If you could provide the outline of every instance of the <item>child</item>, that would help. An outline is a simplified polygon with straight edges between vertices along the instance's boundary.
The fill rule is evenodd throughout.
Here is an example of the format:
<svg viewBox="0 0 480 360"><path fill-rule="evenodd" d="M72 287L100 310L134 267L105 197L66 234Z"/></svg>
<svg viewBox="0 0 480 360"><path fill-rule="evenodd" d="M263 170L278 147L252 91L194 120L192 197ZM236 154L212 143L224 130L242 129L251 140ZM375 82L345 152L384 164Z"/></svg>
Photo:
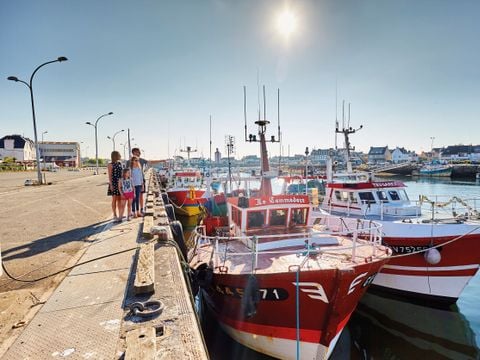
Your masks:
<svg viewBox="0 0 480 360"><path fill-rule="evenodd" d="M141 194L144 190L144 185L143 170L140 163L139 158L135 156L133 156L130 163L131 167L131 172L132 180L135 190L135 197L133 201L132 207L133 217L141 217L142 215L140 205L140 198Z"/></svg>
<svg viewBox="0 0 480 360"><path fill-rule="evenodd" d="M134 190L133 183L130 177L130 170L130 168L123 169L122 177L119 181L118 187L122 196L122 203L119 218L122 219L125 208L125 204L127 204L127 221L131 220L130 219L130 210L132 206L132 201L134 198Z"/></svg>

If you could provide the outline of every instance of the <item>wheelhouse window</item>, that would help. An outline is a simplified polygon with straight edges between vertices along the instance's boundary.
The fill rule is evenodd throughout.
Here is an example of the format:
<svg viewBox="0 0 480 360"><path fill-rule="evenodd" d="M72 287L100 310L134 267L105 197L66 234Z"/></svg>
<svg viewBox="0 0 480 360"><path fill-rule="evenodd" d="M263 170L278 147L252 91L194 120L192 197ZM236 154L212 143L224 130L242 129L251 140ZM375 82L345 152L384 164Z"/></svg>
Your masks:
<svg viewBox="0 0 480 360"><path fill-rule="evenodd" d="M388 202L388 198L386 192L382 190L383 191L377 191L377 195L381 203L382 202Z"/></svg>
<svg viewBox="0 0 480 360"><path fill-rule="evenodd" d="M345 191L337 191L339 190L335 191L335 196L338 201L347 202L349 198L349 192Z"/></svg>
<svg viewBox="0 0 480 360"><path fill-rule="evenodd" d="M309 208L299 208L297 209L292 209L291 212L291 224L296 225L305 225L307 221L308 209Z"/></svg>
<svg viewBox="0 0 480 360"><path fill-rule="evenodd" d="M247 214L247 227L248 229L261 228L264 224L265 223L266 211L248 211Z"/></svg>
<svg viewBox="0 0 480 360"><path fill-rule="evenodd" d="M341 201L342 200L340 191L336 190L338 191L335 191L335 196L338 201Z"/></svg>
<svg viewBox="0 0 480 360"><path fill-rule="evenodd" d="M400 200L400 197L397 191L395 190L389 190L388 193L392 201L396 201Z"/></svg>
<svg viewBox="0 0 480 360"><path fill-rule="evenodd" d="M350 203L354 203L356 204L358 202L354 192L349 192L349 199Z"/></svg>
<svg viewBox="0 0 480 360"><path fill-rule="evenodd" d="M237 226L241 226L241 212L238 208L234 207L232 207L232 220Z"/></svg>
<svg viewBox="0 0 480 360"><path fill-rule="evenodd" d="M270 225L273 226L284 226L286 225L287 217L287 210L285 209L276 209L270 211Z"/></svg>
<svg viewBox="0 0 480 360"><path fill-rule="evenodd" d="M374 196L372 192L359 192L359 197L362 203L371 204L376 202Z"/></svg>
<svg viewBox="0 0 480 360"><path fill-rule="evenodd" d="M405 201L409 201L409 198L405 190L401 189L403 190L398 190L398 194L399 194L401 200Z"/></svg>

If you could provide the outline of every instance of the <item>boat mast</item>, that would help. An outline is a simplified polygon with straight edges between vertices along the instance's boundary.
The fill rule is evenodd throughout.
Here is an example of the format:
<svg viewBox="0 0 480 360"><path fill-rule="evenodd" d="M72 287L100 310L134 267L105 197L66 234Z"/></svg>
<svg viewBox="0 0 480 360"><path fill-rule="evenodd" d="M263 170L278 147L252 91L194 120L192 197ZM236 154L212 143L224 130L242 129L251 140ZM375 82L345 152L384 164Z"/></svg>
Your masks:
<svg viewBox="0 0 480 360"><path fill-rule="evenodd" d="M210 166L209 173L209 177L212 177L211 172L212 174L212 117L210 114L210 119L209 126L210 124L210 129L209 138L210 136L209 143L209 168Z"/></svg>
<svg viewBox="0 0 480 360"><path fill-rule="evenodd" d="M353 129L350 125L350 103L348 109L348 124L345 128L344 107L344 101L342 107L342 127L341 131L338 127L338 122L336 123L336 127L335 134L343 134L345 143L345 153L347 168L347 172L352 172L352 165L350 159L350 151L355 150L355 147L351 147L349 139L349 135L355 133L363 128L363 125L356 129Z"/></svg>
<svg viewBox="0 0 480 360"><path fill-rule="evenodd" d="M180 152L186 152L187 154L187 167L190 167L190 153L195 152L197 152L197 149L192 149L192 147L187 145L185 149L180 149Z"/></svg>
<svg viewBox="0 0 480 360"><path fill-rule="evenodd" d="M261 172L262 180L261 178L260 196L272 196L272 189L269 171L270 171L269 165L267 148L266 143L269 142L273 143L280 142L280 125L278 122L278 133L277 140L273 134L269 140L266 140L266 126L270 123L266 118L266 105L265 86L263 86L263 92L264 108L263 119L259 118L255 123L258 127L258 132L259 140L255 134L249 134L247 138L246 107L246 86L244 86L244 108L245 130L245 142L260 142L261 166ZM279 89L278 91L278 100L279 98Z"/></svg>

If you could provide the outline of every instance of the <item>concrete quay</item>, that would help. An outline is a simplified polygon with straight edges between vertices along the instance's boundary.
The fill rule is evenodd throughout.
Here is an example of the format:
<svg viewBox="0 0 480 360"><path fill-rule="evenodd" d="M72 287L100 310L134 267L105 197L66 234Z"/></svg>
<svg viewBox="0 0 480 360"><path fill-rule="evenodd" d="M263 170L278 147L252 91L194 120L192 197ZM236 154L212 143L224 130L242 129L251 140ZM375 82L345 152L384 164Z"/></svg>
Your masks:
<svg viewBox="0 0 480 360"><path fill-rule="evenodd" d="M156 180L152 172L149 176L149 194L147 198L147 216L118 224L106 221L97 226L97 231L84 239L79 254L71 257L70 261L78 265L69 272L49 297L48 291L33 308L36 313L24 317L24 325L16 329L20 334L4 354L2 359L44 359L68 357L74 359L167 359L171 358L192 359L208 359L192 300L182 270L182 263L177 251L159 192ZM145 318L143 311L131 311L131 305L139 302L144 303L150 301L160 301L161 307L148 308L159 313ZM11 270L14 261L11 257L5 264ZM156 226L157 235L151 232L152 226ZM36 273L28 275L32 278L40 276ZM8 283L4 275L1 282ZM92 176L97 182L100 176ZM18 289L12 289L9 293L15 293ZM43 186L36 189L47 189Z"/></svg>

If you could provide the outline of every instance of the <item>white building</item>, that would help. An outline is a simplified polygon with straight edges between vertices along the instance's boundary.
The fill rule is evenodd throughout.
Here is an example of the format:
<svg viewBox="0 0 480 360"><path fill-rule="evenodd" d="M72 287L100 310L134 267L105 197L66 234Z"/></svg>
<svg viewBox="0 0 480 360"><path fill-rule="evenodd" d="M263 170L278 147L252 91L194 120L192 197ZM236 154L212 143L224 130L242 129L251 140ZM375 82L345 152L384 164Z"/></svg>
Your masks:
<svg viewBox="0 0 480 360"><path fill-rule="evenodd" d="M40 142L39 144L40 152L42 160L48 163L54 163L59 166L64 167L78 167L80 164L80 146L78 142Z"/></svg>
<svg viewBox="0 0 480 360"><path fill-rule="evenodd" d="M403 148L396 147L396 149L391 152L391 156L393 164L394 163L400 163L404 162L417 161L418 159L416 154L412 151L408 151L402 147Z"/></svg>
<svg viewBox="0 0 480 360"><path fill-rule="evenodd" d="M31 162L35 161L36 157L34 142L27 138L20 135L7 135L0 139L0 161L7 157L14 158L18 162Z"/></svg>

